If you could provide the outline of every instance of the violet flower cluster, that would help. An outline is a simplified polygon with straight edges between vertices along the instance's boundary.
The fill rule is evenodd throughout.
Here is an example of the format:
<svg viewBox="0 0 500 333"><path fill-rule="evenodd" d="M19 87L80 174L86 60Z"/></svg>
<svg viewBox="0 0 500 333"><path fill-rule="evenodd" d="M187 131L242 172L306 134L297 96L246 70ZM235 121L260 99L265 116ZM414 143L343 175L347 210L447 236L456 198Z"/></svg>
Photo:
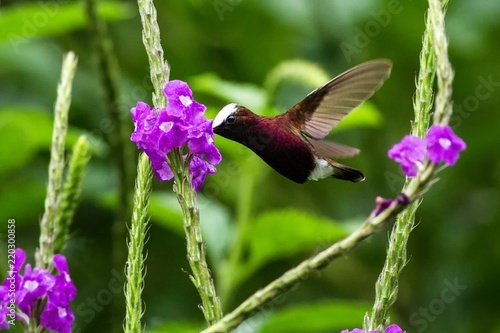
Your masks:
<svg viewBox="0 0 500 333"><path fill-rule="evenodd" d="M439 163L443 161L449 166L454 165L459 157L459 153L466 149L466 144L462 139L455 135L451 127L447 126L433 125L429 130L426 136L425 140L419 137L411 135L406 135L401 142L396 144L389 150L388 154L389 158L393 159L400 164L404 173L409 177L415 177L419 169L423 167L423 162L426 156L432 163Z"/></svg>
<svg viewBox="0 0 500 333"><path fill-rule="evenodd" d="M387 333L406 333L406 331L402 331L402 330L398 325L394 324L392 324L386 328L384 332ZM356 328L350 331L346 329L346 330L341 331L341 333L379 333L379 332L374 330L370 331L367 332L361 329Z"/></svg>
<svg viewBox="0 0 500 333"><path fill-rule="evenodd" d="M168 99L166 108L159 110L155 108L151 109L149 105L143 102L138 102L135 108L131 109L135 129L131 136L132 141L149 156L156 177L161 181L172 179L174 175L170 165L167 154L173 149L187 146L189 153L184 155L184 159L189 159L189 169L191 176L193 188L197 191L201 188L207 176L216 172L215 165L221 161L221 155L214 143L214 134L212 128L212 121L207 119L204 115L206 107L193 99L191 90L185 82L178 80L168 81L163 91Z"/></svg>
<svg viewBox="0 0 500 333"><path fill-rule="evenodd" d="M14 324L16 319L23 323L25 327L33 327L29 320L35 320L45 329L53 332L70 333L75 317L69 305L76 295L76 289L71 279L66 259L63 255L58 254L54 255L53 262L58 274L54 275L45 269L37 267L32 269L30 264L25 264L23 276L21 270L26 258L26 253L22 249L17 248L11 262L9 274L5 281L0 286L0 330L8 329L10 325ZM37 313L40 318L33 318Z"/></svg>

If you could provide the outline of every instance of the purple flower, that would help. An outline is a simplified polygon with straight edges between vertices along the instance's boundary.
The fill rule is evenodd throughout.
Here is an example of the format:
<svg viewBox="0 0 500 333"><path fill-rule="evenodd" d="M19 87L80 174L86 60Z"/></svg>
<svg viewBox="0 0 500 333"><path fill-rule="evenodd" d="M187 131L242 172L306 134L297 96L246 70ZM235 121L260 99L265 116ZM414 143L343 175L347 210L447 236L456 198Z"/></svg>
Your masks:
<svg viewBox="0 0 500 333"><path fill-rule="evenodd" d="M378 196L377 196L375 201L376 205L376 206L375 210L371 213L375 216L377 216L384 211L394 203L404 206L406 206L410 203L410 199L404 193L400 193L396 199L395 200L391 199L386 199L382 197Z"/></svg>
<svg viewBox="0 0 500 333"><path fill-rule="evenodd" d="M203 114L206 108L205 106L195 101L192 96L192 92L187 83L179 80L172 80L167 83L163 91L168 100L167 107L167 112L172 115L181 117L183 120L186 119L188 123L194 124L204 119Z"/></svg>
<svg viewBox="0 0 500 333"><path fill-rule="evenodd" d="M70 277L69 270L66 259L63 255L55 254L53 259L54 265L57 270L59 274L55 276L55 285L49 293L49 300L52 301L56 300L61 303L65 304L69 304L76 296L76 288L73 282Z"/></svg>
<svg viewBox="0 0 500 333"><path fill-rule="evenodd" d="M173 173L168 164L166 158L166 153L153 149L144 149L145 153L147 154L150 159L153 170L157 178L161 181L169 180L173 178Z"/></svg>
<svg viewBox="0 0 500 333"><path fill-rule="evenodd" d="M214 139L212 129L212 121L205 121L190 131L190 138L188 143L188 147L191 152L195 154L199 154L206 157L209 163L214 164L220 163L221 159L221 155L217 148L215 147L214 143Z"/></svg>
<svg viewBox="0 0 500 333"><path fill-rule="evenodd" d="M68 304L76 297L76 288L71 279L66 259L63 255L57 254L53 257L54 266L59 273L59 274L54 277L55 283L47 295L47 302L40 318L40 322L45 329L52 331L56 331L60 333L70 333L72 324L75 318Z"/></svg>
<svg viewBox="0 0 500 333"><path fill-rule="evenodd" d="M20 320L26 320L26 326L33 314L39 314L41 310L39 301L45 298L46 302L40 317L40 323L44 329L61 333L70 333L72 324L74 320L74 316L68 304L76 297L76 289L70 277L69 271L66 259L63 255L57 254L53 257L54 267L58 270L58 275L53 275L45 269L37 267L32 269L30 264L26 264L23 275L19 274L25 259L25 252L21 249L16 249L15 258L16 258L15 269L3 283L0 287L0 329L7 328L10 321L16 318ZM21 312L15 313L15 304ZM18 281L12 282L13 277ZM6 315L10 320L6 321Z"/></svg>
<svg viewBox="0 0 500 333"><path fill-rule="evenodd" d="M193 188L198 192L201 188L208 174L212 174L216 173L216 168L211 164L196 156L194 156L190 163L189 167L192 179L192 184Z"/></svg>
<svg viewBox="0 0 500 333"><path fill-rule="evenodd" d="M14 263L9 268L8 275L0 287L0 329L5 329L9 327L9 321L16 319L15 318L15 308L17 292L20 288L23 278L20 272L21 269L24 264L26 256L25 252L20 248L16 248L14 254ZM9 320L7 318L8 315Z"/></svg>
<svg viewBox="0 0 500 333"><path fill-rule="evenodd" d="M405 333L407 332L403 332L401 328L397 325L396 324L392 324L386 328L385 333ZM357 328L356 328L351 331L350 331L346 329L346 330L341 331L341 333L377 333L379 332L374 330L367 332L364 331L364 330Z"/></svg>
<svg viewBox="0 0 500 333"><path fill-rule="evenodd" d="M464 141L453 133L451 127L447 126L433 125L429 130L426 137L428 153L428 157L431 162L438 163L445 161L446 164L450 166L454 165L458 159L460 151L466 150L466 145Z"/></svg>
<svg viewBox="0 0 500 333"><path fill-rule="evenodd" d="M392 324L386 328L385 333L406 333L406 331L402 331L402 330L398 325L394 324Z"/></svg>
<svg viewBox="0 0 500 333"><path fill-rule="evenodd" d="M14 265L9 267L8 276L2 285L6 287L11 290L18 290L22 282L22 275L19 273L25 261L26 257L25 251L20 248L16 248L14 254Z"/></svg>
<svg viewBox="0 0 500 333"><path fill-rule="evenodd" d="M8 319L7 321L7 316L10 312L9 305L12 298L12 297L9 296L9 288L3 285L0 285L0 330L7 329L9 326Z"/></svg>
<svg viewBox="0 0 500 333"><path fill-rule="evenodd" d="M26 264L22 283L16 295L18 307L23 312L29 316L31 313L31 307L35 305L37 301L46 296L48 292L55 284L55 278L46 270L42 268L36 267L32 270L31 266L30 264Z"/></svg>
<svg viewBox="0 0 500 333"><path fill-rule="evenodd" d="M376 207L374 211L373 212L374 216L377 216L389 207L394 201L395 200L390 199L386 199L382 197L378 196L377 196L375 201L376 205Z"/></svg>
<svg viewBox="0 0 500 333"><path fill-rule="evenodd" d="M426 144L424 140L416 136L410 135L406 135L401 142L396 144L389 150L388 154L389 158L393 159L400 164L402 168L404 173L409 177L414 177L417 173L419 167L422 166L422 163L426 155Z"/></svg>
<svg viewBox="0 0 500 333"><path fill-rule="evenodd" d="M168 161L168 155L171 150L187 146L192 155L189 170L191 174L193 188L198 191L202 186L208 174L217 172L214 166L222 161L220 153L214 144L214 135L210 121L204 116L205 106L194 100L192 96L192 92L186 82L175 80L167 83L163 90L168 100L166 108L160 110L152 109L146 103L140 102L131 111L135 129L131 137L131 141L135 142L138 148L143 149L150 159L152 167L157 178L161 181L172 179L174 175ZM189 156L185 155L184 160Z"/></svg>
<svg viewBox="0 0 500 333"><path fill-rule="evenodd" d="M50 331L54 331L60 333L71 333L71 328L74 321L75 317L68 304L64 305L59 305L55 302L51 302L49 299L40 318L40 322L42 326L46 329Z"/></svg>
<svg viewBox="0 0 500 333"><path fill-rule="evenodd" d="M146 148L151 140L150 136L155 128L157 120L157 116L156 109L150 109L149 105L143 102L138 102L135 108L131 108L131 112L135 128L135 129L131 136L131 141L135 142L138 148Z"/></svg>

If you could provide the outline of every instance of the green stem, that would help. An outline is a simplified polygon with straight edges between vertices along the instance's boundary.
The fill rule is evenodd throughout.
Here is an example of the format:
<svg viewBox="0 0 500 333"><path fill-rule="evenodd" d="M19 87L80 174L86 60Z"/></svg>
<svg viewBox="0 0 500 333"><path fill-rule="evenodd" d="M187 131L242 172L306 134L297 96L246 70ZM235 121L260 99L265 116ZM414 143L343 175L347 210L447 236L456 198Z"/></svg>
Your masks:
<svg viewBox="0 0 500 333"><path fill-rule="evenodd" d="M206 329L202 333L226 332L232 329L248 317L262 305L288 290L295 284L308 277L312 272L323 268L334 259L352 249L363 240L387 225L391 217L402 211L398 216L392 233L389 245L387 259L376 286L376 299L371 317L365 318L364 329L382 331L388 321L387 311L396 299L399 274L406 263L406 246L410 232L413 228L415 213L423 194L432 185L436 170L436 164L426 163L416 176L406 182L401 194L401 198L407 198L409 205L405 211L405 200L393 200L389 207L376 216L372 213L359 229L347 237L334 244L320 253L306 260L251 296L233 311L225 316L217 323ZM442 6L438 0L430 0L430 8L421 56L421 67L417 85L417 91L414 104L416 117L412 131L414 135L424 136L428 128L432 102L432 87L435 71L435 53L441 53L441 57L437 55L438 79L438 86L444 97L437 100L436 111L438 119L442 122L449 118L451 110L447 105L451 105L450 99L451 93L451 68L445 52L442 47L436 47L433 42L442 41L444 34L443 13L439 14ZM439 83L443 78L443 85ZM445 6L447 1L442 2Z"/></svg>
<svg viewBox="0 0 500 333"><path fill-rule="evenodd" d="M197 204L197 196L196 192L191 185L191 179L188 166L184 164L184 167L178 168L176 173L174 170L175 184L174 189L183 214L183 225L186 236L187 248L187 257L192 273L190 277L198 292L202 301L201 307L207 324L211 325L221 319L222 315L222 309L219 297L217 296L214 283L206 259L206 248L203 240L201 231L199 210ZM170 160L170 164L183 165L182 158L177 150L168 156L174 155L178 160Z"/></svg>
<svg viewBox="0 0 500 333"><path fill-rule="evenodd" d="M36 256L37 266L48 269L52 269L52 259L54 252L54 245L56 232L59 228L56 224L58 220L58 216L61 200L62 184L64 165L64 147L68 125L68 116L71 99L72 81L76 71L77 59L73 51L64 55L60 81L58 86L57 95L54 112L54 124L51 149L51 155L49 165L49 173L47 189L47 195L45 201L45 210L40 223L40 227L39 250Z"/></svg>
<svg viewBox="0 0 500 333"><path fill-rule="evenodd" d="M452 85L454 74L451 64L448 57L448 44L444 22L445 11L448 4L448 0L431 0L429 4L431 14L430 17L435 28L435 32L433 36L434 51L436 55L437 63L437 74L438 92L436 98L436 104L434 116L434 122L441 125L447 125L453 111L452 106Z"/></svg>
<svg viewBox="0 0 500 333"><path fill-rule="evenodd" d="M187 244L187 258L193 274L191 280L197 289L202 301L201 307L207 323L211 324L219 320L222 316L222 310L218 296L216 295L214 283L206 261L206 253L200 227L200 219L195 190L191 187L191 180L188 163L190 159L183 160L181 149L174 149L168 154L169 164L174 174L175 184L174 190L183 213L183 222ZM164 108L167 102L163 90L168 80L170 66L163 58L163 51L160 41L160 33L157 21L156 10L152 0L137 0L143 28L142 33L144 45L149 59L151 79L154 87L153 98L153 104L158 109Z"/></svg>
<svg viewBox="0 0 500 333"><path fill-rule="evenodd" d="M424 137L428 129L432 110L433 83L436 72L438 80L438 92L436 100L434 122L442 121L447 122L451 113L451 81L453 76L447 56L447 43L444 28L444 10L448 1L429 0L429 8L426 20L426 29L424 33L423 44L420 60L420 69L414 103L415 120L412 127L412 134L417 136ZM389 310L396 300L398 292L398 285L399 277L406 263L406 247L410 234L413 229L416 211L420 203L420 199L411 204L409 208L402 213L398 215L390 237L385 264L375 286L375 300L371 316L365 318L364 331L374 330L382 332L389 323ZM402 192L410 190L415 186L415 181L407 179ZM426 163L430 173L429 186L435 172L436 164Z"/></svg>
<svg viewBox="0 0 500 333"><path fill-rule="evenodd" d="M169 79L170 67L167 61L164 60L164 54L160 40L160 32L157 20L157 14L156 9L152 0L138 0L138 5L143 28L142 33L143 43L147 52L150 66L150 70L151 80L154 88L153 97L153 103L155 107L162 108L166 106L166 97L163 93L163 89L168 81Z"/></svg>
<svg viewBox="0 0 500 333"><path fill-rule="evenodd" d="M73 146L71 158L69 159L68 172L64 183L60 208L56 232L54 249L54 253L61 253L63 250L68 238L68 232L79 200L86 167L90 159L91 155L89 146L89 142L86 136L82 135Z"/></svg>
<svg viewBox="0 0 500 333"><path fill-rule="evenodd" d="M388 207L377 215L373 213L368 217L358 229L348 236L332 245L316 255L304 261L296 267L286 272L280 277L269 284L252 295L233 311L225 316L215 324L201 332L206 333L227 332L236 327L253 313L260 307L274 298L284 293L298 283L303 280L307 279L309 275L324 268L333 260L351 250L368 237L384 228L391 220L393 216L405 209L406 203L400 200L394 200ZM419 200L423 192L428 188L434 175L435 169L435 164L427 164L413 180L403 194L410 202Z"/></svg>
<svg viewBox="0 0 500 333"><path fill-rule="evenodd" d="M148 219L147 214L150 201L150 196L152 189L152 171L150 166L148 157L143 153L139 158L134 196L134 204L131 222L129 230L128 253L128 257L126 265L126 283L125 287L126 311L124 326L124 331L128 333L138 333L142 332L141 318L143 314L142 301L141 295L144 287L145 264L146 256L144 253L144 248L148 227Z"/></svg>
<svg viewBox="0 0 500 333"><path fill-rule="evenodd" d="M420 67L417 82L416 90L413 103L415 116L411 131L415 136L424 137L429 126L434 94L433 89L436 71L436 58L433 46L433 42L432 38L433 34L433 26L430 17L429 11L427 11L426 18L426 29L423 34L422 49L420 55Z"/></svg>
<svg viewBox="0 0 500 333"><path fill-rule="evenodd" d="M415 215L417 209L420 203L419 199L410 205L407 209L398 215L390 237L386 260L384 266L375 286L375 300L371 317L365 319L365 325L364 329L367 331L374 330L381 332L389 324L388 311L397 298L399 276L406 263L406 247L410 232L413 228Z"/></svg>

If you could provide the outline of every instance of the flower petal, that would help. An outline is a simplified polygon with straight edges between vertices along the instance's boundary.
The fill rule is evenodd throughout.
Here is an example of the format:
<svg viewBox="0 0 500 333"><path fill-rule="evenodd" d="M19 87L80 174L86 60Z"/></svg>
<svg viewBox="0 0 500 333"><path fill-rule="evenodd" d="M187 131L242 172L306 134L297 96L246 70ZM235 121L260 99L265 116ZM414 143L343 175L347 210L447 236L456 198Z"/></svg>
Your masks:
<svg viewBox="0 0 500 333"><path fill-rule="evenodd" d="M385 333L404 333L401 328L397 325L396 324L392 324L386 328Z"/></svg>
<svg viewBox="0 0 500 333"><path fill-rule="evenodd" d="M431 127L428 132L426 138L429 160L434 163L439 163L443 161L450 166L454 165L458 159L460 151L465 150L466 146L464 141L453 133L453 130L448 126L441 126L436 124Z"/></svg>
<svg viewBox="0 0 500 333"><path fill-rule="evenodd" d="M191 161L189 166L192 178L192 185L195 190L198 191L200 190L208 174L213 174L217 171L214 166L200 158L196 156L194 156Z"/></svg>
<svg viewBox="0 0 500 333"><path fill-rule="evenodd" d="M69 306L64 307L57 304L49 300L46 305L40 317L40 322L42 326L46 329L50 331L54 331L60 333L71 333L71 327L75 319L75 317Z"/></svg>
<svg viewBox="0 0 500 333"><path fill-rule="evenodd" d="M212 128L212 122L203 115L206 107L193 99L191 90L185 81L173 80L168 82L163 90L167 98L167 106L157 113L155 109L151 109L146 103L140 102L131 111L135 127L135 130L131 137L132 141L136 142L137 147L143 149L149 157L156 176L161 181L173 178L172 168L168 164L168 155L172 149L185 147L186 143L194 157L189 166L192 178L192 183L196 191L200 189L207 175L216 171L213 165L221 162L221 155L214 143L214 134ZM209 162L203 160L205 157Z"/></svg>
<svg viewBox="0 0 500 333"><path fill-rule="evenodd" d="M396 144L389 150L388 154L389 158L394 160L401 165L403 171L408 177L412 177L416 175L418 171L419 167L421 167L426 154L426 145L424 140L416 136L411 135L407 135L400 141L402 142Z"/></svg>

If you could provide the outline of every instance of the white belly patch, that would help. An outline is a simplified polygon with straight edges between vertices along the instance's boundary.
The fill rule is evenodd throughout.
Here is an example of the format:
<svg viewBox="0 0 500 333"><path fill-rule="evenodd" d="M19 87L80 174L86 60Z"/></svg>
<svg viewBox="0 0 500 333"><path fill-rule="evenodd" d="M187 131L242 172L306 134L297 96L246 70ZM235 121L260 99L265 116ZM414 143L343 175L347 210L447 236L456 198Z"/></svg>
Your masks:
<svg viewBox="0 0 500 333"><path fill-rule="evenodd" d="M323 159L315 158L315 167L308 178L310 180L316 180L323 179L329 177L333 174L334 170L333 166L330 165L327 161Z"/></svg>

